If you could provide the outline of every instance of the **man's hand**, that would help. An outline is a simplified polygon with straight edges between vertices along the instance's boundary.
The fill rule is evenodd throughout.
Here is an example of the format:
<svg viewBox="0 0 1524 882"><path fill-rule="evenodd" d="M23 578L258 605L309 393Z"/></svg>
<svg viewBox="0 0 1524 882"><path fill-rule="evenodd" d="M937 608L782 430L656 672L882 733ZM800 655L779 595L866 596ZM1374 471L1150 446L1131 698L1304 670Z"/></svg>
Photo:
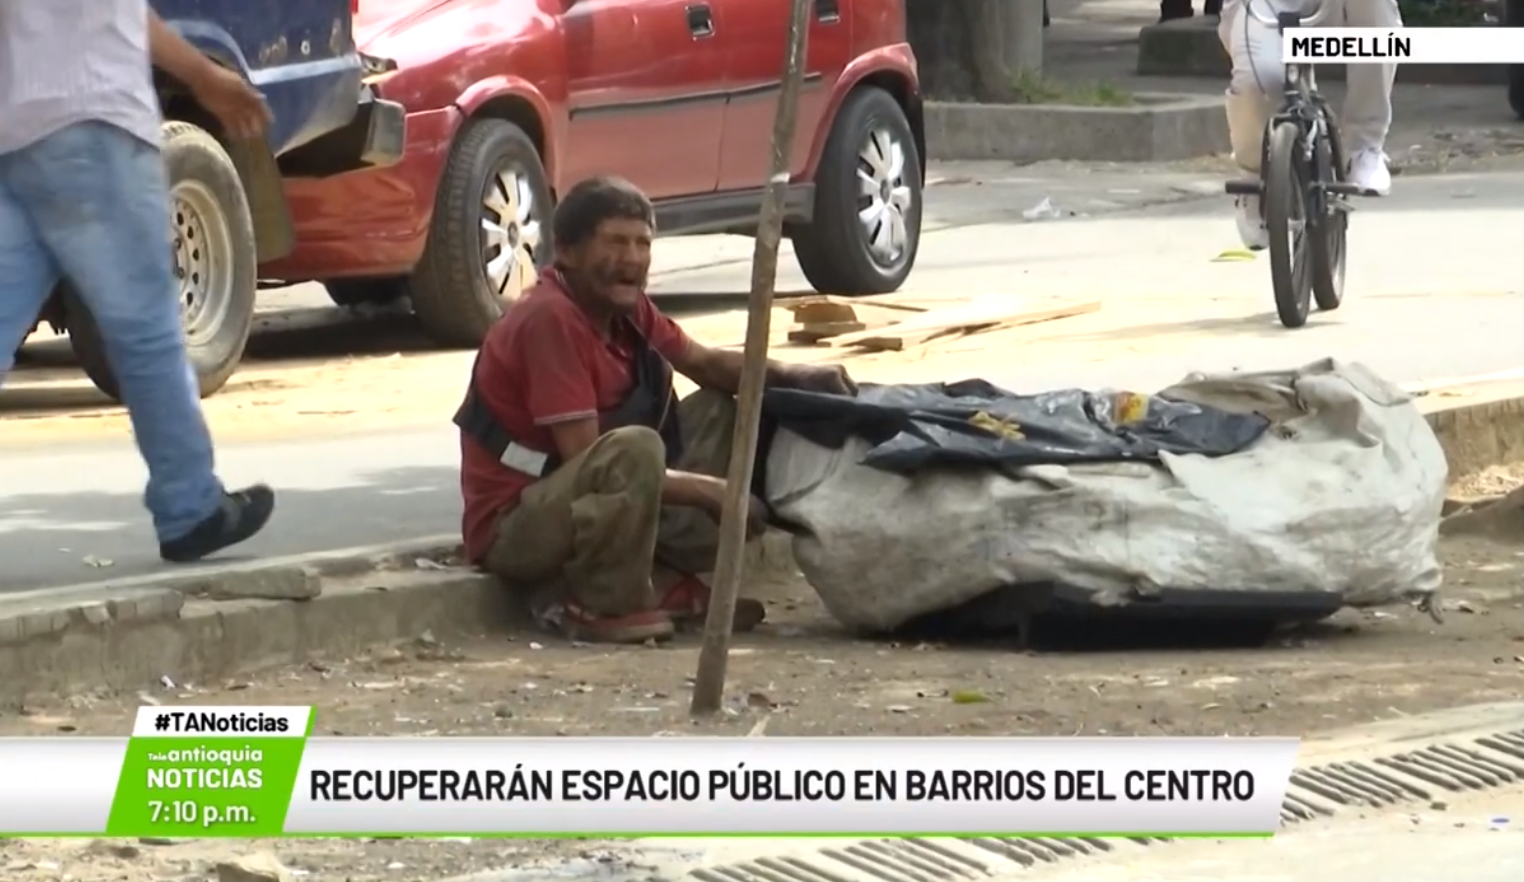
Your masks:
<svg viewBox="0 0 1524 882"><path fill-rule="evenodd" d="M834 365L788 364L783 369L783 386L799 390L841 395L856 396L857 386L843 365Z"/></svg>
<svg viewBox="0 0 1524 882"><path fill-rule="evenodd" d="M752 539L762 534L767 528L769 512L765 503L755 495L749 494L746 515L746 525L745 530L747 539ZM713 484L705 485L702 508L717 524L722 520L726 486L723 481L716 480Z"/></svg>
<svg viewBox="0 0 1524 882"><path fill-rule="evenodd" d="M235 139L248 140L262 136L273 118L262 94L239 74L215 64L207 63L196 78L188 84L198 101L221 122L227 134Z"/></svg>
<svg viewBox="0 0 1524 882"><path fill-rule="evenodd" d="M183 38L151 8L148 12L149 51L151 63L186 85L202 105L218 119L230 137L249 140L262 135L271 121L271 115L262 95L239 75L217 64Z"/></svg>

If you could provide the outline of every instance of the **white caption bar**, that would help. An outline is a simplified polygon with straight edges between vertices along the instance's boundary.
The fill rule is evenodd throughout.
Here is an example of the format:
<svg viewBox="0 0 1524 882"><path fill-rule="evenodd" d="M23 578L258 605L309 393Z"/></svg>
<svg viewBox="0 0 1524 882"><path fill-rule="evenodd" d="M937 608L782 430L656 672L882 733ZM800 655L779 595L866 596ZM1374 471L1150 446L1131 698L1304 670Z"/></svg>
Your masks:
<svg viewBox="0 0 1524 882"><path fill-rule="evenodd" d="M1409 28L1298 28L1285 29L1282 36L1282 58L1286 61L1308 61L1318 64L1524 64L1524 29L1501 27Z"/></svg>
<svg viewBox="0 0 1524 882"><path fill-rule="evenodd" d="M1275 830L1298 746L1296 739L856 739L806 738L478 739L346 738L308 741L285 825L289 833L701 834L880 833L888 834L1031 833L1267 833Z"/></svg>
<svg viewBox="0 0 1524 882"><path fill-rule="evenodd" d="M0 833L100 834L105 830L126 755L127 738L0 738Z"/></svg>

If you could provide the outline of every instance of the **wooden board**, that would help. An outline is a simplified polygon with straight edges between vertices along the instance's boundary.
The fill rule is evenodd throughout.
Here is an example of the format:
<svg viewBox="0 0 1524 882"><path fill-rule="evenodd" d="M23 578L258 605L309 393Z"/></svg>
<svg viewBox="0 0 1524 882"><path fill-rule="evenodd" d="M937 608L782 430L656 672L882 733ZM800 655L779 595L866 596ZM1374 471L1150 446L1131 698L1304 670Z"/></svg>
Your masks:
<svg viewBox="0 0 1524 882"><path fill-rule="evenodd" d="M925 312L950 302L955 303L959 300L948 301L898 294L876 295L849 298L832 295L811 294L782 297L774 299L774 307L798 313L805 310L819 310L828 306L843 307L849 310L863 306L913 312Z"/></svg>
<svg viewBox="0 0 1524 882"><path fill-rule="evenodd" d="M821 323L805 323L789 331L787 337L790 342L811 344L815 344L825 339L843 334L863 331L866 327L865 323L858 321L840 321Z"/></svg>
<svg viewBox="0 0 1524 882"><path fill-rule="evenodd" d="M876 351L898 351L949 333L1012 327L1096 312L1100 309L1100 301L1096 301L1036 307L1005 298L977 301L962 306L931 310L912 319L881 329L866 330L833 337L828 341L831 346L849 346Z"/></svg>

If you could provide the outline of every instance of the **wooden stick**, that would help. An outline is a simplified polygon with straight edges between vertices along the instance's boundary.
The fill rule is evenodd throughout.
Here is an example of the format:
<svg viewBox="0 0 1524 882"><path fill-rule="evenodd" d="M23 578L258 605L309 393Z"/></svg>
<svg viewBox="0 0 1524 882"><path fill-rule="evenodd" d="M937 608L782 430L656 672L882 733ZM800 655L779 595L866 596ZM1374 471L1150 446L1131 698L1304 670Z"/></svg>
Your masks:
<svg viewBox="0 0 1524 882"><path fill-rule="evenodd" d="M743 364L724 503L720 525L718 555L690 709L693 715L711 715L721 711L735 607L741 581L745 534L768 351L771 314L783 220L784 200L790 176L790 155L796 125L799 94L804 72L811 0L792 0L781 87L772 134L772 162L755 242Z"/></svg>

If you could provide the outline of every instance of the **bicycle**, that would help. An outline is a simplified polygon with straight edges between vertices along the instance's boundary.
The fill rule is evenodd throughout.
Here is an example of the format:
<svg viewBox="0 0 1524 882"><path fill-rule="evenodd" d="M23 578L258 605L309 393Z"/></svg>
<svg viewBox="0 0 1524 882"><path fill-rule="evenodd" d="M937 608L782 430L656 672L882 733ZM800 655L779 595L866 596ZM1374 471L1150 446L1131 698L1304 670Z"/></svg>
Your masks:
<svg viewBox="0 0 1524 882"><path fill-rule="evenodd" d="M1317 89L1312 61L1286 63L1284 97L1281 107L1271 118L1263 144L1260 178L1227 182L1226 191L1233 195L1258 195L1268 237L1273 290L1280 322L1287 328L1299 328L1307 322L1313 300L1321 311L1333 311L1341 305L1345 274L1349 197L1359 194L1359 189L1347 181L1346 161L1334 113ZM1283 34L1289 28L1319 26L1343 6L1336 0L1325 0L1317 11L1305 19L1297 12L1283 12L1269 18L1254 11L1252 0L1244 0L1246 13Z"/></svg>

